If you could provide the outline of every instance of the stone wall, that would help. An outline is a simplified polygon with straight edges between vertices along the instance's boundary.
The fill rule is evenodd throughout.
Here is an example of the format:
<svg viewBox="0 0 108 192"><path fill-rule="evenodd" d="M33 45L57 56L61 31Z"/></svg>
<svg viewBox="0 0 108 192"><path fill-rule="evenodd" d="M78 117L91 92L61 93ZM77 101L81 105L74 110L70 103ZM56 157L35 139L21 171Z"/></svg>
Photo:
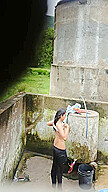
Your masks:
<svg viewBox="0 0 108 192"><path fill-rule="evenodd" d="M25 142L25 115L26 101L24 95L26 94L19 94L15 96L14 96L8 100L7 100L0 104L0 182L3 182L8 179L12 179L15 172L15 170L21 157L23 150L23 146Z"/></svg>

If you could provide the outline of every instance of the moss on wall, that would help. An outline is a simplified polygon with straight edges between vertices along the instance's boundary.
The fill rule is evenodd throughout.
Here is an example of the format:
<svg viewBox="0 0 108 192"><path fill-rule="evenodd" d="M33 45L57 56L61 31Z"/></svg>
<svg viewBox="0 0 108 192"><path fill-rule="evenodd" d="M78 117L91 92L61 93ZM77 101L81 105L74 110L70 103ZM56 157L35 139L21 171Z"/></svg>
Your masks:
<svg viewBox="0 0 108 192"><path fill-rule="evenodd" d="M26 148L25 149L29 151L40 153L48 155L52 155L52 151L53 141L48 141L42 140L38 137L37 133L36 135L28 134L27 137L27 141Z"/></svg>
<svg viewBox="0 0 108 192"><path fill-rule="evenodd" d="M78 159L77 162L80 163L80 162L83 163L89 163L90 161L90 153L87 145L83 145L82 147L80 143L70 142L72 143L67 142L66 146L67 145L68 156L72 158L73 160L73 153L74 155L74 159Z"/></svg>
<svg viewBox="0 0 108 192"><path fill-rule="evenodd" d="M18 148L17 153L17 154L14 160L13 165L12 165L10 170L7 172L6 170L6 166L8 159L5 161L4 169L3 172L4 172L3 176L1 180L1 184L3 182L4 183L6 181L11 181L13 179L18 166L21 159L24 151L24 148L23 143L20 149L20 151Z"/></svg>
<svg viewBox="0 0 108 192"><path fill-rule="evenodd" d="M98 161L102 161L103 163L108 164L108 155L105 155L107 154L100 152L102 151L98 151L97 156Z"/></svg>

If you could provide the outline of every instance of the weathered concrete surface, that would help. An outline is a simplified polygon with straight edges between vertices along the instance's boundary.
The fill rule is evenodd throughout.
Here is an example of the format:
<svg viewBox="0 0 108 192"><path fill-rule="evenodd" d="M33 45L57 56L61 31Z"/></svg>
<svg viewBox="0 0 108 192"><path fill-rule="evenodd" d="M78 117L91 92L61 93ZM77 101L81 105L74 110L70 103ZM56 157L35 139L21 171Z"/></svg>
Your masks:
<svg viewBox="0 0 108 192"><path fill-rule="evenodd" d="M87 117L88 121L86 123L86 115L85 113L79 114L70 114L68 119L68 123L70 127L69 138L68 136L67 145L67 153L70 158L75 159L80 159L81 162L90 163L88 162L95 161L97 158L98 138L98 130L99 118L99 114L96 112L91 110L87 115ZM86 133L87 131L87 135L86 137Z"/></svg>
<svg viewBox="0 0 108 192"><path fill-rule="evenodd" d="M108 70L107 68L100 69L93 67L83 67L85 66L80 67L68 65L54 65L54 63L51 67L50 86L50 95L59 96L61 96L71 98L73 97L78 99L81 95L87 99L91 100L104 101L108 101L108 72L107 74Z"/></svg>
<svg viewBox="0 0 108 192"><path fill-rule="evenodd" d="M108 37L108 19L107 15L108 9L108 2L105 0L91 0L86 4L80 4L79 1L73 1L65 3L62 3L56 6L55 13L55 27L54 50L54 56L53 63L51 67L50 93L51 95L68 97L69 98L79 98L80 94L81 95L87 98L85 99L104 101L108 101L108 55L107 51Z"/></svg>
<svg viewBox="0 0 108 192"><path fill-rule="evenodd" d="M52 188L51 179L51 174L52 160L42 157L36 156L35 157L31 157L31 158L27 160L26 165L26 167L24 171L29 177L31 182L25 182L22 186L20 181L19 183L20 187L21 185L24 192L29 189L31 191L35 189L35 191L39 191L47 192L52 191L50 192L56 191L56 192L61 190L58 190L57 185L55 190ZM68 180L67 178L63 177L63 184L62 191L65 192L82 192L85 190L82 190L79 186L78 180ZM18 183L14 183L13 186L14 188L15 186L17 190ZM93 187L89 190L86 191L88 192L94 192Z"/></svg>
<svg viewBox="0 0 108 192"><path fill-rule="evenodd" d="M41 157L36 156L27 160L26 165L26 167L23 172L24 172L29 175L30 181L31 182L17 182L7 185L0 187L0 191L5 192L11 191L12 192L20 192L18 191L25 192L29 192L29 191L33 192L37 191L42 192L47 192L51 191L52 192L54 191L51 186L51 182L50 173L52 164L52 160ZM79 187L78 180L69 180L64 177L63 178L63 192L97 192L102 189L108 188L108 181L107 183L108 177L108 166L105 166L104 164L105 169L100 171L102 172L101 173L98 178L94 186L94 191L93 188L89 190L83 190ZM57 190L57 189L55 190L56 192Z"/></svg>
<svg viewBox="0 0 108 192"><path fill-rule="evenodd" d="M99 150L103 152L103 154L106 154L106 152L108 148L108 118L105 117L101 119L100 122L99 131L100 135L99 133L99 139L98 137L99 141L99 145L98 143L99 147L98 145ZM103 144L104 142L104 146Z"/></svg>
<svg viewBox="0 0 108 192"><path fill-rule="evenodd" d="M25 136L25 132L32 132L32 134L37 132L36 138L40 138L41 142L45 141L49 141L53 142L54 137L54 133L53 128L46 125L46 122L53 119L56 112L61 107L66 109L68 105L73 105L76 103L80 103L83 109L83 101L79 99L73 99L75 98L69 99L70 98L57 97L46 95L26 93L22 93L14 96L4 102L0 104L0 182L6 180L4 179L12 178L15 169L20 159L21 153L23 148L23 144L26 143ZM102 152L103 158L106 157L108 161L108 102L98 102L86 100L87 109L99 112L99 119L98 142L98 151ZM73 129L70 127L70 131ZM95 135L92 137L95 138Z"/></svg>
<svg viewBox="0 0 108 192"><path fill-rule="evenodd" d="M54 191L54 189L52 189L51 182L51 178L50 176L51 174L52 160L42 157L37 156L29 158L26 163L26 167L23 171L23 173L25 172L28 176L29 174L30 182L25 182L13 183L13 189L12 187L12 186L8 189L12 189L15 191L17 191L15 190L27 192L25 191L40 191L45 192L50 191ZM104 168L101 169L101 173L95 183L90 190L84 190L79 187L79 181L77 180L73 180L63 177L63 187L62 191L65 192L97 192L102 189L108 188L108 181L107 183L108 175L108 164L107 166L103 165ZM56 192L58 191L56 187ZM7 191L4 192L8 192L8 190Z"/></svg>
<svg viewBox="0 0 108 192"><path fill-rule="evenodd" d="M54 132L52 127L47 127L46 122L53 119L55 114L58 109L62 107L66 109L68 105L73 105L76 103L80 103L83 109L83 104L82 100L69 99L67 98L50 96L46 95L35 95L27 94L27 108L26 113L27 117L26 121L28 122L29 120L29 126L25 128L37 136L42 140L52 141L54 137ZM108 137L107 132L108 134L108 127L107 123L108 117L108 110L107 112L108 107L108 103L103 102L86 101L87 109L91 110L96 111L98 112L96 116L94 116L94 119L90 120L89 125L91 124L91 126L89 130L88 129L89 137L89 142L91 149L91 160L93 156L94 160L96 157L96 150L98 149L100 151L105 155L108 156L108 143L107 141ZM75 124L74 120L73 120L70 126L71 137L73 129L73 122L75 128ZM82 140L84 141L86 133L85 135L83 132L83 135ZM99 123L99 129L97 129L98 125L98 119L100 116ZM104 119L104 123L101 127L101 123ZM77 128L73 134L75 134L78 131ZM86 127L86 121L82 123L85 124L85 129ZM81 138L78 137L79 141L81 141ZM29 116L30 112L31 114L29 118ZM80 123L78 121L79 125L80 127ZM94 148L97 146L97 149L96 149ZM69 156L72 157L72 154ZM29 105L29 109L28 111L28 107ZM99 117L98 115L99 112ZM31 129L32 131L29 130ZM97 137L98 134L98 139ZM80 150L80 145L79 148Z"/></svg>
<svg viewBox="0 0 108 192"><path fill-rule="evenodd" d="M88 123L87 136L87 140L86 137L86 115L84 114L79 114L81 115L75 114L70 114L68 120L69 125L70 129L69 136L66 143L67 153L68 157L72 159L77 159L81 162L88 162L96 160L97 156L98 140L98 129L99 119L99 115L98 113L94 111L89 111L91 112L87 115L88 117ZM39 140L49 141L53 141L54 137L54 131L52 127L48 126L47 126L46 122L47 122L49 117L53 116L52 120L53 119L56 112L57 111L52 111L48 109L44 109L43 115L42 119L38 122L37 122L36 126L32 129L32 134L36 135L41 139Z"/></svg>
<svg viewBox="0 0 108 192"><path fill-rule="evenodd" d="M21 154L23 151L23 147L25 136L25 110L26 104L24 96L26 94L22 94L13 97L6 101L1 104L0 105L0 182L3 182L8 179L12 179L14 172L19 161L21 156Z"/></svg>

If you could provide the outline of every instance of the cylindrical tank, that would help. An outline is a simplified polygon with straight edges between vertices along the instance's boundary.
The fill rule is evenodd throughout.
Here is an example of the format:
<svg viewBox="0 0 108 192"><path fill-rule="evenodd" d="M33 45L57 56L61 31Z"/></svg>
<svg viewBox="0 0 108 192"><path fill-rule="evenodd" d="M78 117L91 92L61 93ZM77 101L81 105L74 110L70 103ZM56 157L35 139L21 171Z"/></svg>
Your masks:
<svg viewBox="0 0 108 192"><path fill-rule="evenodd" d="M88 163L92 161L95 161L97 157L98 138L98 129L99 117L99 113L95 111L90 110L89 109L86 117L86 113L76 114L69 114L68 121L69 127L70 125L70 130L68 138L66 142L67 148L66 146L67 150L68 157L69 157L73 159L78 159L80 163L81 162Z"/></svg>
<svg viewBox="0 0 108 192"><path fill-rule="evenodd" d="M50 89L50 94L53 95L62 96L72 98L72 97L77 98L81 95L88 99L93 100L108 101L108 53L107 49L108 43L108 15L107 17L108 9L108 1L104 0L87 0L87 3L82 4L77 0L61 0L57 5L55 9L55 23L54 46L54 52L53 63L51 66Z"/></svg>

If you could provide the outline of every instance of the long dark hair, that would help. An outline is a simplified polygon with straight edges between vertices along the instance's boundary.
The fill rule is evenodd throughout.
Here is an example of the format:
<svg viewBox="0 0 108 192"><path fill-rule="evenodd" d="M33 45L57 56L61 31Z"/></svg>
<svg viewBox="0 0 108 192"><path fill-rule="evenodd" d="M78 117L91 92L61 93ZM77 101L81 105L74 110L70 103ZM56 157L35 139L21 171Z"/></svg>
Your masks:
<svg viewBox="0 0 108 192"><path fill-rule="evenodd" d="M62 114L62 117L66 112L66 110L62 108L60 109L56 112L56 114L54 120L54 124L55 126L57 122L60 118Z"/></svg>

